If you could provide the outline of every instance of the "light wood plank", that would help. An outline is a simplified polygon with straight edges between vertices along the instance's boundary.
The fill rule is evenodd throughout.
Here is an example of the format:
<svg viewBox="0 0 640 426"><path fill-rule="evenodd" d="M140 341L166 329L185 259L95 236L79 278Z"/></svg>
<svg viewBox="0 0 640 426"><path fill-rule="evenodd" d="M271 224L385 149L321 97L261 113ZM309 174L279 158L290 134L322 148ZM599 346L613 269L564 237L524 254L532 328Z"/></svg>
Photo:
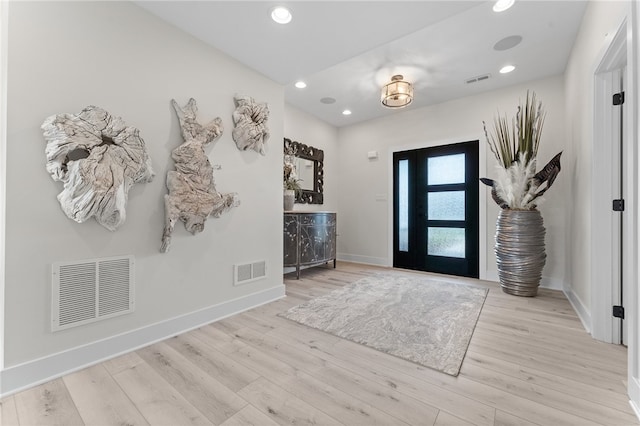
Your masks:
<svg viewBox="0 0 640 426"><path fill-rule="evenodd" d="M540 425L537 423L533 423L521 418L507 413L500 410L496 410L496 417L495 426L533 426ZM544 426L543 424L539 426Z"/></svg>
<svg viewBox="0 0 640 426"><path fill-rule="evenodd" d="M125 370L136 366L145 362L140 358L136 352L131 352L106 361L102 364L110 374L113 375Z"/></svg>
<svg viewBox="0 0 640 426"><path fill-rule="evenodd" d="M345 369L329 363L326 367L319 369L311 375L317 379L353 396L383 411L405 423L413 425L429 425L434 423L438 414L438 409L389 387L383 388L373 381L365 378Z"/></svg>
<svg viewBox="0 0 640 426"><path fill-rule="evenodd" d="M285 384L284 388L302 400L348 425L366 424L371 426L400 425L408 426L408 424L349 394L325 383L301 371L296 378L290 378ZM424 419L422 424L431 426L434 422L435 417Z"/></svg>
<svg viewBox="0 0 640 426"><path fill-rule="evenodd" d="M0 425L7 426L15 426L19 425L17 410L15 403L15 400L13 396L9 396L0 400Z"/></svg>
<svg viewBox="0 0 640 426"><path fill-rule="evenodd" d="M219 426L278 426L278 423L274 422L271 418L261 412L251 404L249 404L240 411Z"/></svg>
<svg viewBox="0 0 640 426"><path fill-rule="evenodd" d="M305 371L315 371L315 369L324 367L327 363L323 358L296 348L292 345L284 344L268 335L249 328L243 328L235 331L235 337L240 341L259 350L266 355L270 355L274 358L298 370Z"/></svg>
<svg viewBox="0 0 640 426"><path fill-rule="evenodd" d="M476 394L466 392L465 388L459 384L461 377L453 377L375 350L361 345L353 345L348 342L340 342L333 347L340 352L340 358L350 360L345 364L345 368L352 369L362 365L374 377L378 377L381 382L413 397L444 410L453 413L467 421L476 424L493 424L494 418L494 409L481 399L475 398Z"/></svg>
<svg viewBox="0 0 640 426"><path fill-rule="evenodd" d="M319 351L315 344L318 338L327 341L338 341L343 339L313 330L297 339L291 339L293 333L288 331L284 334L270 333L262 335L248 329L236 331L240 338L245 337L247 344L252 344L268 353L272 353L279 359L283 359L282 352L290 352L294 359L293 363L299 369L308 373L316 379L343 391L409 424L433 424L438 413L436 408L396 391L391 388L381 389L378 384L332 363L334 358L325 352ZM287 326L291 321L283 320Z"/></svg>
<svg viewBox="0 0 640 426"><path fill-rule="evenodd" d="M220 424L241 410L247 403L235 393L192 363L185 357L165 343L158 343L138 351L138 355L162 377L200 412L214 424Z"/></svg>
<svg viewBox="0 0 640 426"><path fill-rule="evenodd" d="M168 340L165 343L177 351L203 371L220 382L228 388L236 392L255 380L260 377L257 373L239 363L229 356L224 354L201 339L197 339L191 332Z"/></svg>
<svg viewBox="0 0 640 426"><path fill-rule="evenodd" d="M622 383L622 377L610 374L606 374L599 371L594 367L582 365L570 362L559 362L558 358L553 356L553 352L532 354L527 352L523 352L512 346L496 344L496 341L490 342L484 340L476 339L472 339L468 351L484 353L495 358L504 360L509 362L518 363L527 367L541 369L561 377L584 383L588 385L599 386L612 391L620 393L624 393L625 389Z"/></svg>
<svg viewBox="0 0 640 426"><path fill-rule="evenodd" d="M148 423L107 371L103 365L97 365L63 377L64 382L83 421L88 425L106 424L121 425L148 425Z"/></svg>
<svg viewBox="0 0 640 426"><path fill-rule="evenodd" d="M572 396L566 393L536 385L524 380L517 379L507 375L472 364L463 366L465 377L475 381L541 404L578 417L601 424L632 424L635 420L635 416L631 413L627 413L596 403Z"/></svg>
<svg viewBox="0 0 640 426"><path fill-rule="evenodd" d="M122 371L113 376L120 386L151 425L209 425L213 424L174 388L157 374L149 365L143 363Z"/></svg>
<svg viewBox="0 0 640 426"><path fill-rule="evenodd" d="M494 358L481 353L472 352L468 352L465 358L465 366L471 365L475 365L489 369L501 374L506 374L525 381L531 384L565 393L582 399L588 401L607 406L626 413L633 414L631 407L621 396L627 396L617 392L591 385L586 384L551 374L541 370L522 366L518 364Z"/></svg>
<svg viewBox="0 0 640 426"><path fill-rule="evenodd" d="M52 381L25 391L19 393L14 396L19 420L21 425L39 425L43 426L50 425L85 425L61 378Z"/></svg>
<svg viewBox="0 0 640 426"><path fill-rule="evenodd" d="M465 421L448 413L444 411L440 410L435 423L434 426L473 426L473 424Z"/></svg>
<svg viewBox="0 0 640 426"><path fill-rule="evenodd" d="M425 368L409 362L342 339L337 343L326 344L320 336L314 336L314 343L309 347L309 351L320 352L329 357L329 362L374 382L381 387L381 392L393 390L417 400L426 405L436 407L456 414L460 417L474 424L483 425L493 425L494 417L494 409L458 393L432 384L416 377L418 370ZM388 361L403 363L410 370L419 369L406 374L384 365L385 361L374 358L379 354L384 355ZM363 355L361 351L369 352L372 356ZM278 334L281 338L286 338L286 334ZM314 330L315 334L325 334ZM270 334L280 333L275 331Z"/></svg>
<svg viewBox="0 0 640 426"><path fill-rule="evenodd" d="M243 389L238 393L244 398L275 422L282 425L344 425L342 423L324 413L313 406L301 400L297 397L282 388L263 378L260 378Z"/></svg>

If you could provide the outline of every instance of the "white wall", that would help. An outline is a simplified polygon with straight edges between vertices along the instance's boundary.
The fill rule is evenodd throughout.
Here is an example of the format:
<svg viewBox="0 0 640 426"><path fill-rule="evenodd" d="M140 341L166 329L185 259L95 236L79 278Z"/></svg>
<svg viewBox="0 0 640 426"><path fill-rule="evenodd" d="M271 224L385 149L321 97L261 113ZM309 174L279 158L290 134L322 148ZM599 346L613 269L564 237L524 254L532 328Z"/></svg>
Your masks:
<svg viewBox="0 0 640 426"><path fill-rule="evenodd" d="M282 286L282 154L284 96L282 87L156 18L130 2L10 2L9 7L8 108L6 222L5 321L5 369L27 362L194 312L195 311ZM125 225L111 233L93 220L79 225L64 215L56 198L62 184L53 181L45 170L45 144L40 127L45 118L55 113L76 113L88 105L98 105L141 130L157 174L153 183L134 186L130 192ZM214 175L219 192L238 192L242 204L219 218L209 218L201 235L188 234L181 223L176 226L169 254L159 253L164 217L165 176L173 167L170 151L182 142L178 122L169 101L174 98L182 105L192 96L197 100L201 122L221 116L226 132L214 145L207 148L211 163L223 165ZM52 262L118 255L133 254L136 258L136 313L52 334L50 330L50 269ZM234 93L244 93L269 104L271 137L265 158L253 151L238 151L231 137ZM232 285L232 264L263 259L267 261L267 279L236 287Z"/></svg>
<svg viewBox="0 0 640 426"><path fill-rule="evenodd" d="M337 128L288 104L285 104L284 115L284 134L286 138L320 149L324 150L324 186L323 190L324 198L323 204L294 204L294 211L337 211L339 186L338 181L338 160L337 156L338 142L338 133Z"/></svg>
<svg viewBox="0 0 640 426"><path fill-rule="evenodd" d="M5 204L6 182L6 117L7 100L5 96L0 94L0 372L4 367L4 317L5 259ZM7 90L8 19L8 2L0 2L0 93L5 94ZM0 374L0 392L2 388L2 378Z"/></svg>
<svg viewBox="0 0 640 426"><path fill-rule="evenodd" d="M594 125L594 74L606 47L611 40L627 12L629 2L597 2L588 5L565 72L566 102L566 134L567 152L572 161L565 162L567 176L571 189L567 196L567 233L571 236L567 251L568 262L570 266L567 272L569 289L576 299L574 303L588 315L591 308L591 240L592 180L592 149Z"/></svg>
<svg viewBox="0 0 640 426"><path fill-rule="evenodd" d="M401 148L409 149L480 139L481 159L486 146L482 125L483 120L492 125L496 111L513 117L520 99L524 99L528 89L536 92L547 112L538 159L540 168L557 153L564 149L564 84L561 75L521 85L418 109L410 109L383 118L339 129L338 151L340 192L338 203L339 258L391 266L392 260L389 256L391 218L388 211L393 198L390 189L390 153ZM560 288L565 276L565 201L568 176L561 173L540 208L545 221L547 258L542 285ZM480 264L481 276L497 278L493 249L496 219L499 209L491 199L489 191L483 185L481 195L487 198L485 247L480 247L487 252L485 265ZM481 166L489 177L494 177L495 159L490 152L486 154L486 164ZM367 160L367 152L374 150L380 152L377 160ZM571 161L563 156L562 162Z"/></svg>

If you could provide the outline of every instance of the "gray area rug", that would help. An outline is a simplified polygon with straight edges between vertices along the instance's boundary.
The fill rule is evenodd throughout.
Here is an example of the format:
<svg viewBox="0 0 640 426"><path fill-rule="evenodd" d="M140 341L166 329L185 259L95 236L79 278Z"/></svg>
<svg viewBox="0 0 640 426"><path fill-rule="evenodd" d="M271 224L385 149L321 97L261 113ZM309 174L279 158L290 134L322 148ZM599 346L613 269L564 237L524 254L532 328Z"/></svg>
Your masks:
<svg viewBox="0 0 640 426"><path fill-rule="evenodd" d="M454 376L458 374L489 288L476 287L434 280L423 277L413 277L385 274L378 274L361 280L293 308L278 315L305 325L370 347Z"/></svg>

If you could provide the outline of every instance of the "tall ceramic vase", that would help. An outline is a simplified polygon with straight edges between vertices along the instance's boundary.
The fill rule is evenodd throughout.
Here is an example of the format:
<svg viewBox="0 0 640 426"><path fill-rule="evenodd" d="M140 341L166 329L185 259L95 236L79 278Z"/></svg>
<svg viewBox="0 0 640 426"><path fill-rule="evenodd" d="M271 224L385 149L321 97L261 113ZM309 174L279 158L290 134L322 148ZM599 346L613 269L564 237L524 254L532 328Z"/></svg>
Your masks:
<svg viewBox="0 0 640 426"><path fill-rule="evenodd" d="M499 214L496 225L495 250L498 272L502 290L506 293L519 296L536 296L546 259L545 248L545 230L542 217L538 210L517 210L503 209Z"/></svg>
<svg viewBox="0 0 640 426"><path fill-rule="evenodd" d="M289 211L293 210L294 206L295 198L295 191L293 190L284 190L284 209L285 211Z"/></svg>

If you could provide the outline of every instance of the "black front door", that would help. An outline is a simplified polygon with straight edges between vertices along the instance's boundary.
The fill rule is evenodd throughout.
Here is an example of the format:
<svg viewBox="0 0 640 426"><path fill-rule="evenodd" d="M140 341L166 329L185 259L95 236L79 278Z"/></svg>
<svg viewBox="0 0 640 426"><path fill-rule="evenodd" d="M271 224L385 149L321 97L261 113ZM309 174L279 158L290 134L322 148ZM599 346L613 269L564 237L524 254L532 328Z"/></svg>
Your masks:
<svg viewBox="0 0 640 426"><path fill-rule="evenodd" d="M455 144L394 153L394 267L413 269L477 278L479 274L479 200L478 141Z"/></svg>

